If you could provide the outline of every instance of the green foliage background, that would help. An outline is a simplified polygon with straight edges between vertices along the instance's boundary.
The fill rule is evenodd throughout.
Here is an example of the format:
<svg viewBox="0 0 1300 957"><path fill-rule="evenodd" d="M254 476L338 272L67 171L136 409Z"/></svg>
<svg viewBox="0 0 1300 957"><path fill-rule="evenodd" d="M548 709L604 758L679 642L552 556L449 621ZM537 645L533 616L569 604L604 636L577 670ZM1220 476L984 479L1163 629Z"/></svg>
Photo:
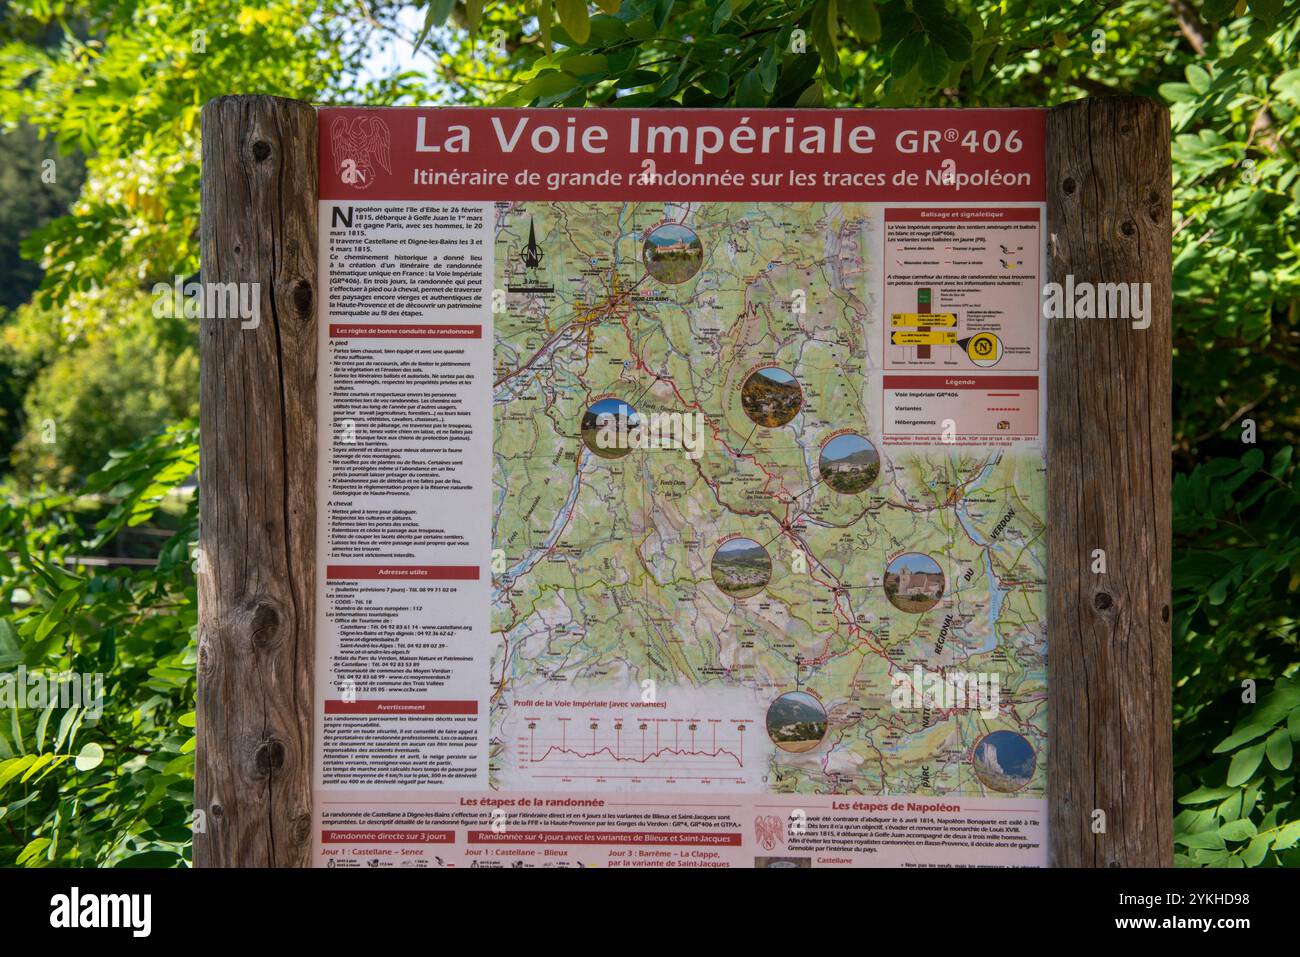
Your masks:
<svg viewBox="0 0 1300 957"><path fill-rule="evenodd" d="M611 106L1042 106L1109 92L1158 96L1171 106L1174 140L1174 555L1175 859L1180 866L1300 866L1300 812L1292 757L1300 726L1296 597L1300 588L1300 494L1292 455L1300 427L1300 166L1300 13L1282 0L1054 3L1031 0L628 0L433 0L416 8L383 2L63 0L0 3L0 455L5 461L0 526L0 669L103 674L103 715L75 707L0 708L0 866L185 866L189 862L194 698L197 367L194 323L155 306L152 287L197 271L198 110L213 95L265 92L319 102Z"/></svg>

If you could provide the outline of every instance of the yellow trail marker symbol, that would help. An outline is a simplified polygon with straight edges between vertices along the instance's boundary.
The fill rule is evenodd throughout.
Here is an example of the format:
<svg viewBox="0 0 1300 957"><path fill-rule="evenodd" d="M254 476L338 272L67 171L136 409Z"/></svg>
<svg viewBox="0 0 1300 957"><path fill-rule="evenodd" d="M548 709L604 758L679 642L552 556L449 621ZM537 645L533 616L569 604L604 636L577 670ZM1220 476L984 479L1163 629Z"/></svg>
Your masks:
<svg viewBox="0 0 1300 957"><path fill-rule="evenodd" d="M957 316L952 313L891 313L891 326L957 326Z"/></svg>
<svg viewBox="0 0 1300 957"><path fill-rule="evenodd" d="M983 332L975 335L966 341L966 351L971 361L980 366L989 366L995 364L1002 357L1002 345L1000 339L992 333Z"/></svg>
<svg viewBox="0 0 1300 957"><path fill-rule="evenodd" d="M891 333L891 340L893 344L903 346L926 345L956 345L956 332L952 330L934 330L932 331L896 331Z"/></svg>

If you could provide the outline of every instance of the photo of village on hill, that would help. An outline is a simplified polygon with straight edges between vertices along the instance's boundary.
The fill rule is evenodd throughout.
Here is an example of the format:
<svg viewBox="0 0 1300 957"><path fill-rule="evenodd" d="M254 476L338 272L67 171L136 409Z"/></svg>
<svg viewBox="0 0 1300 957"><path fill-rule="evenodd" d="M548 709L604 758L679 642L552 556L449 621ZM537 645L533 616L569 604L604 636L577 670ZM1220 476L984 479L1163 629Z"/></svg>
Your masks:
<svg viewBox="0 0 1300 957"><path fill-rule="evenodd" d="M741 404L746 415L759 426L770 428L783 426L793 420L802 408L803 400L802 390L794 376L780 368L771 367L756 370L744 382L741 389Z"/></svg>
<svg viewBox="0 0 1300 957"><path fill-rule="evenodd" d="M696 233L688 227L680 224L670 223L655 228L646 234L642 250L644 265L652 277L666 284L679 284L692 278L699 270L703 261L703 247Z"/></svg>
<svg viewBox="0 0 1300 957"><path fill-rule="evenodd" d="M930 610L941 600L945 589L945 577L937 561L928 555L913 553L906 553L896 557L888 564L883 581L886 597L900 612L921 613Z"/></svg>
<svg viewBox="0 0 1300 957"><path fill-rule="evenodd" d="M826 485L835 491L846 494L860 494L874 483L880 472L880 456L872 443L862 436L851 432L834 437L822 447L819 459L819 471Z"/></svg>
<svg viewBox="0 0 1300 957"><path fill-rule="evenodd" d="M788 752L799 753L811 750L819 745L825 736L828 723L826 711L819 700L807 692L795 691L783 694L770 704L766 717L766 728L769 736L777 747Z"/></svg>
<svg viewBox="0 0 1300 957"><path fill-rule="evenodd" d="M972 765L977 778L987 787L996 791L1009 793L1022 789L1032 779L1037 763L1033 748L1021 734L1007 730L1000 730L988 734L975 745L972 755Z"/></svg>
<svg viewBox="0 0 1300 957"><path fill-rule="evenodd" d="M760 592L770 581L772 574L771 558L763 546L748 538L735 538L722 543L715 552L711 566L711 575L718 588L732 598L748 598Z"/></svg>
<svg viewBox="0 0 1300 957"><path fill-rule="evenodd" d="M628 404L618 399L606 398L596 402L583 414L580 430L583 442L595 455L608 459L617 459L625 456L632 450L627 435L641 423L638 413Z"/></svg>

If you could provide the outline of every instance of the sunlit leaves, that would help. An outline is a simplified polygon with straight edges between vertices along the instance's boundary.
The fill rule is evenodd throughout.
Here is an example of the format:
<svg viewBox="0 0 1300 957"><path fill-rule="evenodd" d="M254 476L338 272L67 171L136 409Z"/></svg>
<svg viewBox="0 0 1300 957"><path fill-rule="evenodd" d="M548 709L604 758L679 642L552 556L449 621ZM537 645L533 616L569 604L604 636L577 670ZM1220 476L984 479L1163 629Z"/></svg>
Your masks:
<svg viewBox="0 0 1300 957"><path fill-rule="evenodd" d="M1294 776L1289 773L1294 742L1300 734L1300 683L1282 678L1255 703L1245 703L1236 709L1240 716L1231 732L1210 749L1211 759L1203 758L1194 769L1201 785L1176 797L1183 809L1176 815L1174 838L1179 851L1175 858L1180 866L1254 867L1300 864L1291 849L1300 837L1300 797L1296 793ZM1209 728L1195 732L1205 738Z"/></svg>
<svg viewBox="0 0 1300 957"><path fill-rule="evenodd" d="M585 44L590 36L590 17L585 0L554 0L559 20L568 34L577 45Z"/></svg>
<svg viewBox="0 0 1300 957"><path fill-rule="evenodd" d="M79 866L183 865L189 852L188 818L192 804L196 597L188 556L198 525L194 497L178 503L184 511L157 549L157 566L79 566L76 557L129 528L132 517L147 514L158 523L160 502L172 498L197 459L197 438L192 423L144 440L115 456L103 473L96 493L105 499L71 523L59 518L89 508L86 499L44 493L0 503L0 548L12 555L0 570L0 595L15 612L0 624L0 654L10 666L15 653L47 688L37 707L11 707L0 715L0 843L0 864ZM95 530L86 527L98 512L104 516ZM79 683L57 692L74 674Z"/></svg>

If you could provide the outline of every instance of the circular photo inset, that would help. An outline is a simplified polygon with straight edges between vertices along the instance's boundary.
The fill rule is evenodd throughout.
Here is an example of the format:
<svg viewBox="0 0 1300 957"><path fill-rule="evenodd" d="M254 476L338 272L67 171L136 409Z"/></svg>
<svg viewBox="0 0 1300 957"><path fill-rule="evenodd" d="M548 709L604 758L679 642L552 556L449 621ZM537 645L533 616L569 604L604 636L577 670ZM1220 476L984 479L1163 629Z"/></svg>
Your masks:
<svg viewBox="0 0 1300 957"><path fill-rule="evenodd" d="M901 611L912 613L922 613L931 609L941 600L946 586L945 577L937 561L928 555L916 553L906 553L898 556L888 564L883 579L885 594L892 605Z"/></svg>
<svg viewBox="0 0 1300 957"><path fill-rule="evenodd" d="M793 375L778 367L769 367L754 371L744 382L741 389L741 404L746 416L758 425L767 428L780 427L790 422L801 411L803 398L800 385Z"/></svg>
<svg viewBox="0 0 1300 957"><path fill-rule="evenodd" d="M847 433L835 437L822 446L819 458L819 471L825 484L837 492L856 495L868 489L878 477L880 466L880 456L870 441L855 433Z"/></svg>
<svg viewBox="0 0 1300 957"><path fill-rule="evenodd" d="M828 721L825 709L817 698L805 692L797 691L783 694L770 704L766 717L766 730L773 743L782 750L795 753L807 752L817 747L825 737Z"/></svg>
<svg viewBox="0 0 1300 957"><path fill-rule="evenodd" d="M772 574L772 562L765 548L753 540L746 538L735 538L723 542L716 550L711 561L711 575L718 588L725 594L733 598L748 598L760 592L770 581Z"/></svg>
<svg viewBox="0 0 1300 957"><path fill-rule="evenodd" d="M643 245L643 263L652 277L666 284L680 284L692 278L701 268L703 257L702 244L694 231L685 225L670 223L656 227L646 234Z"/></svg>
<svg viewBox="0 0 1300 957"><path fill-rule="evenodd" d="M1001 730L986 735L975 745L972 755L972 766L977 778L987 787L998 792L1015 792L1025 787L1032 778L1036 767L1036 756L1032 747L1022 735L1013 731Z"/></svg>
<svg viewBox="0 0 1300 957"><path fill-rule="evenodd" d="M595 455L608 459L616 459L624 457L635 447L630 434L641 426L640 415L627 403L615 398L606 398L596 402L583 414L580 430L583 442Z"/></svg>

